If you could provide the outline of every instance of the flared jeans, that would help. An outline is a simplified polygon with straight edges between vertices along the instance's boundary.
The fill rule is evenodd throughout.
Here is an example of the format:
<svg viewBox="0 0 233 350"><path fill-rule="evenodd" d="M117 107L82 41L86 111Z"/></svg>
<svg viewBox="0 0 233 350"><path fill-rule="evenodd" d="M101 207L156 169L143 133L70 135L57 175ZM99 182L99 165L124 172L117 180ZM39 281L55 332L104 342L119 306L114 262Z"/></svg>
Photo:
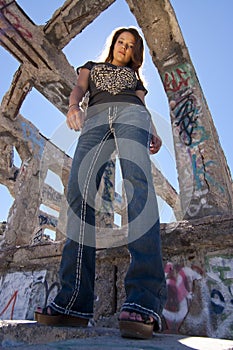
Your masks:
<svg viewBox="0 0 233 350"><path fill-rule="evenodd" d="M151 116L144 106L130 104L107 104L96 107L89 107L87 114L87 119L81 132L73 159L67 194L68 207L67 224L67 237L63 250L60 268L60 278L61 288L51 305L53 309L61 313L91 319L93 315L96 247L95 227L96 196L103 173L112 154L116 149L118 156L127 200L128 230L127 246L130 254L130 263L125 278L125 286L126 298L122 306L122 310L133 311L152 316L160 323L160 317L166 298L166 286L161 251L160 228L158 209L151 171L151 161L149 152Z"/></svg>

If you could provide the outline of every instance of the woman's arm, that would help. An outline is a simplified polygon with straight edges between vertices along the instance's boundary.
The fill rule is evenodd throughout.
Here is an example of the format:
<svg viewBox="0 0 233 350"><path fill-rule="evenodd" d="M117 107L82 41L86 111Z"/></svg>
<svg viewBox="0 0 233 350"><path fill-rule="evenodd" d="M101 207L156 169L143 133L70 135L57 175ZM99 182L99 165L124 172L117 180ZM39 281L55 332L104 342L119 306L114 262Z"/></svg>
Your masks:
<svg viewBox="0 0 233 350"><path fill-rule="evenodd" d="M79 70L81 71L80 72L75 86L70 95L69 102L69 109L67 115L67 124L70 129L75 129L73 130L78 131L82 128L84 121L84 112L81 110L79 105L83 98L88 88L88 79L90 72L88 69L84 68Z"/></svg>
<svg viewBox="0 0 233 350"><path fill-rule="evenodd" d="M158 152L160 149L162 145L162 141L160 137L158 135L155 127L153 123L153 121L151 121L152 123L151 129L151 133L150 150L150 154L154 154ZM136 90L136 95L140 98L144 105L145 105L145 98L144 100L145 94L143 90Z"/></svg>
<svg viewBox="0 0 233 350"><path fill-rule="evenodd" d="M157 153L160 149L162 145L162 141L160 137L158 135L155 127L153 123L153 121L152 120L151 135L152 133L150 144L150 153L153 154Z"/></svg>

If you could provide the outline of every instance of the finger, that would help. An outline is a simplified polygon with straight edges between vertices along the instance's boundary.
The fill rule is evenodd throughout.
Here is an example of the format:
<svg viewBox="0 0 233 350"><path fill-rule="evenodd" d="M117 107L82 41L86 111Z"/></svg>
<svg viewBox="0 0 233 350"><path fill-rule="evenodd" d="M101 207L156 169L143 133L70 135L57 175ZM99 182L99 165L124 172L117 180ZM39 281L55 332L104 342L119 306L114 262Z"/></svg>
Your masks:
<svg viewBox="0 0 233 350"><path fill-rule="evenodd" d="M66 123L69 129L72 129L72 127L69 119L67 117L66 122Z"/></svg>
<svg viewBox="0 0 233 350"><path fill-rule="evenodd" d="M67 116L67 124L70 129L79 130L79 121L78 117L74 114L72 115Z"/></svg>

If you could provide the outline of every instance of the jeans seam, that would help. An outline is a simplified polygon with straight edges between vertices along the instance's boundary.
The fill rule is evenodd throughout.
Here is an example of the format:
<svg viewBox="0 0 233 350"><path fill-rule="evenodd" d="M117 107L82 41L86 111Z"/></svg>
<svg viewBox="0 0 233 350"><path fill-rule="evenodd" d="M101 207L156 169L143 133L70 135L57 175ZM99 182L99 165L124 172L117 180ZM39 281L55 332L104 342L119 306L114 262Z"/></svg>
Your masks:
<svg viewBox="0 0 233 350"><path fill-rule="evenodd" d="M51 304L51 307L55 310L59 312L63 312L67 310L65 309L62 307L61 307L58 305L53 301ZM93 315L93 313L88 313L78 312L71 310L73 312L71 313L81 317L83 316L84 317L92 317Z"/></svg>
<svg viewBox="0 0 233 350"><path fill-rule="evenodd" d="M85 233L84 235L85 226L86 212L85 207L86 209L87 196L88 190L87 192L88 187L94 167L95 164L97 160L97 154L99 154L104 144L107 137L111 132L111 130L109 130L103 137L94 155L93 156L93 160L89 169L84 186L82 205L81 212L80 224L79 247L78 253L76 261L76 278L74 291L67 306L66 305L66 310L70 310L77 298L79 293L81 280L82 258L83 248L83 244Z"/></svg>

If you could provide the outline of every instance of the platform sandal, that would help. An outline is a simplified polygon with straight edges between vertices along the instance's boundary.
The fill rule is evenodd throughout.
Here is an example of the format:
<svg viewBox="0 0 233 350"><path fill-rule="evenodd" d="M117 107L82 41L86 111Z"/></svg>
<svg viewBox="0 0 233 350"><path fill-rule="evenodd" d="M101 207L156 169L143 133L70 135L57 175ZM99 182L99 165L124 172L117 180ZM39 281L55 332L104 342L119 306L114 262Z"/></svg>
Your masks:
<svg viewBox="0 0 233 350"><path fill-rule="evenodd" d="M148 339L152 338L153 334L154 331L158 331L160 328L157 322L153 317L152 321L152 317L142 314L140 314L142 320L136 320L128 318L120 318L118 319L120 332L122 337L126 338L141 339Z"/></svg>
<svg viewBox="0 0 233 350"><path fill-rule="evenodd" d="M59 313L51 308L52 307L48 306L39 310L41 310L41 312L37 311L34 312L34 318L38 323L43 324L49 326L57 326L76 327L85 327L89 324L88 323L89 320L84 318L78 317L76 317L69 315Z"/></svg>

